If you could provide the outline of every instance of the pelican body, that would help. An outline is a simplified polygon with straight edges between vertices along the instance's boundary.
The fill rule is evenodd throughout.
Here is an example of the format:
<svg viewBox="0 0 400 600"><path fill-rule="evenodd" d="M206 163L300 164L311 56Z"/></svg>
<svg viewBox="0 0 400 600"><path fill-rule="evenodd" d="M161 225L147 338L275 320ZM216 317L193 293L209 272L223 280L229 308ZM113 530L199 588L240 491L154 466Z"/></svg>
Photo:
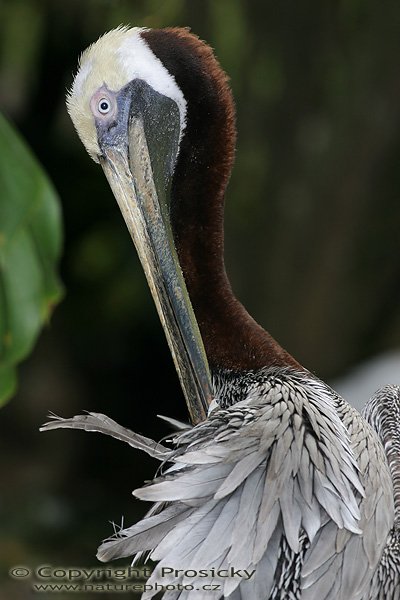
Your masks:
<svg viewBox="0 0 400 600"><path fill-rule="evenodd" d="M157 563L148 584L168 585L164 599L202 599L259 600L276 599L329 600L399 599L399 387L383 388L367 405L365 418L321 381L304 368L252 319L233 294L225 271L223 253L223 216L225 191L233 164L236 138L234 105L228 81L209 47L186 29L159 30L119 28L104 35L84 53L68 99L69 113L89 155L101 164L131 234L144 269L182 385L193 425L175 433L171 449L126 430L104 415L94 414L50 421L44 428L73 427L107 433L157 457L165 465L163 473L133 494L154 504L144 519L103 542L97 556L104 561L122 557L140 558L145 552ZM157 594L155 589L143 593L145 600Z"/></svg>

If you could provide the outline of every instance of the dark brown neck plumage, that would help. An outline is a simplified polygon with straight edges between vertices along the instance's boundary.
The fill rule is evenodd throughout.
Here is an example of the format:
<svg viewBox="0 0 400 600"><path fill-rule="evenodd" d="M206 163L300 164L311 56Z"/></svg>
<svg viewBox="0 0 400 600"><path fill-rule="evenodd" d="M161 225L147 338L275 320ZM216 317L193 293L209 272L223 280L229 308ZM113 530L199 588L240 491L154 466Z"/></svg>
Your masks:
<svg viewBox="0 0 400 600"><path fill-rule="evenodd" d="M234 103L226 75L222 70L209 47L185 29L143 30L142 35L154 53L176 80L187 102L187 123L181 146L172 184L171 220L176 248L191 300L200 329L211 369L257 369L267 366L284 366L301 367L272 337L253 320L233 294L225 270L223 254L224 240L223 228L224 214L224 197L234 158L236 135Z"/></svg>

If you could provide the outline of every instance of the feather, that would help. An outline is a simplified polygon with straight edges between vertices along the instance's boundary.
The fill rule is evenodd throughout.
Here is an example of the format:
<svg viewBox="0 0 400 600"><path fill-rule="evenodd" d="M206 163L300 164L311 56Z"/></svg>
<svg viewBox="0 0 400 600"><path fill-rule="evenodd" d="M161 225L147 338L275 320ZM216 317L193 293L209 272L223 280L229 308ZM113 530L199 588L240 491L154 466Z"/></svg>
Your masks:
<svg viewBox="0 0 400 600"><path fill-rule="evenodd" d="M237 463L218 489L214 496L215 499L220 499L232 492L249 476L265 457L264 453L254 452L244 457L241 461Z"/></svg>
<svg viewBox="0 0 400 600"><path fill-rule="evenodd" d="M253 563L256 564L260 561L265 552L271 537L274 532L277 525L280 514L280 507L277 500L272 506L270 511L266 514L264 519L260 521L260 516L259 518L253 554Z"/></svg>
<svg viewBox="0 0 400 600"><path fill-rule="evenodd" d="M201 506L188 517L185 521L181 521L158 545L153 552L152 557L155 560L160 560L165 556L171 557L170 556L181 540L193 535L193 531L199 522L203 522L203 525L208 526L209 523L212 523L222 510L221 504L213 500L211 500ZM193 544L193 537L191 541Z"/></svg>
<svg viewBox="0 0 400 600"><path fill-rule="evenodd" d="M265 471L262 469L258 469L250 475L244 484L241 495L239 509L235 521L232 537L232 545L228 557L231 564L239 564L239 559L248 565L252 562L252 558L255 539L255 533L259 507L261 503L265 477Z"/></svg>
<svg viewBox="0 0 400 600"><path fill-rule="evenodd" d="M334 522L328 521L319 531L313 544L307 552L305 556L302 572L302 577L307 577L326 563L332 559L332 557L336 555L336 542L335 544L337 528Z"/></svg>
<svg viewBox="0 0 400 600"><path fill-rule="evenodd" d="M172 426L175 430L180 431L184 431L192 429L192 426L188 423L183 422L167 416L163 415L157 415L158 418L166 422Z"/></svg>
<svg viewBox="0 0 400 600"><path fill-rule="evenodd" d="M276 528L274 533L271 537L269 544L269 551L264 554L257 566L255 577L255 586L259 593L258 598L263 599L263 600L269 598L273 586L278 563L279 552L279 548L281 541L281 532Z"/></svg>
<svg viewBox="0 0 400 600"><path fill-rule="evenodd" d="M321 508L316 499L312 499L311 506L308 503L304 502L301 507L302 513L302 525L307 535L310 542L313 542L316 534L321 526Z"/></svg>
<svg viewBox="0 0 400 600"><path fill-rule="evenodd" d="M97 432L111 436L119 440L127 443L134 448L144 451L149 455L160 460L164 460L170 456L171 451L163 445L141 435L133 432L121 426L110 418L100 413L95 413L89 412L85 415L79 415L68 419L64 419L55 415L49 415L53 420L46 423L40 428L40 431L47 431L62 428L80 429L86 431Z"/></svg>
<svg viewBox="0 0 400 600"><path fill-rule="evenodd" d="M152 550L180 520L186 520L194 510L181 505L175 504L170 506L158 514L146 517L133 526L127 529L104 541L98 549L97 557L101 562L106 562L117 557L122 557L131 556L140 551Z"/></svg>
<svg viewBox="0 0 400 600"><path fill-rule="evenodd" d="M332 566L337 558L337 554L335 553L331 555L316 568L311 571L306 571L302 570L302 583L301 587L303 591L312 588L314 594L315 590L315 583L321 581L324 577L328 571L332 570Z"/></svg>
<svg viewBox="0 0 400 600"><path fill-rule="evenodd" d="M212 495L225 478L232 468L231 465L217 464L200 469L194 469L182 474L178 474L176 478L170 480L166 479L144 487L134 490L134 495L142 500L157 501L180 501L193 498L203 498Z"/></svg>
<svg viewBox="0 0 400 600"><path fill-rule="evenodd" d="M341 556L335 555L332 559L324 572L320 571L317 578L313 582L311 586L307 588L302 588L301 596L302 600L337 600L337 596L333 595L333 591L337 582L338 575L340 572ZM349 600L353 597L349 595L345 597Z"/></svg>
<svg viewBox="0 0 400 600"><path fill-rule="evenodd" d="M284 533L290 546L294 553L298 553L300 548L300 540L299 535L302 516L301 509L294 495L294 480L289 480L283 489L279 499L282 516Z"/></svg>
<svg viewBox="0 0 400 600"><path fill-rule="evenodd" d="M297 586L302 585L302 600L367 600L370 581L386 543L389 530L393 523L393 493L386 458L380 443L362 419L328 388L310 376L290 374L289 380L282 382L284 376L265 376L243 400L225 409L216 407L203 423L174 435L172 450L123 428L107 417L93 413L72 419L52 421L43 428L69 427L100 431L121 439L172 466L151 483L133 492L138 498L157 502L143 520L104 541L99 550L99 559L104 560L151 551L150 558L159 562L149 582L168 583L161 575L163 565L179 569L217 566L255 569L255 577L246 582L233 578L222 583L223 589L216 595L204 594L204 599L226 597L230 600L265 600L272 594L277 598L284 593L297 597ZM184 600L186 592L170 591L163 599ZM168 581L176 583L192 579L181 574L172 574ZM358 460L368 447L369 461ZM148 589L142 599L153 597L156 592ZM203 599L201 589L189 598Z"/></svg>
<svg viewBox="0 0 400 600"><path fill-rule="evenodd" d="M239 507L240 497L240 493L237 491L222 503L222 510L215 519L201 545L197 550L193 560L193 568L197 569L199 565L203 565L208 561L214 561L220 556L222 544L220 543L223 539L224 550L230 548L233 531L233 524ZM241 563L236 563L235 568L247 568L247 564L242 566Z"/></svg>

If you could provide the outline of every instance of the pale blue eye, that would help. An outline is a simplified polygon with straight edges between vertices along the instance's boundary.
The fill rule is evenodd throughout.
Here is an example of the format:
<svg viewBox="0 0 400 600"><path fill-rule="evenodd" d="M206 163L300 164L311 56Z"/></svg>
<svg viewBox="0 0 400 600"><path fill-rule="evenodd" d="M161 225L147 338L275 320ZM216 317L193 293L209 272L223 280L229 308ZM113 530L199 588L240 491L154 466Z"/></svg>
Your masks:
<svg viewBox="0 0 400 600"><path fill-rule="evenodd" d="M108 99L107 98L103 98L99 101L98 105L98 109L101 114L106 114L110 111L111 107L111 105Z"/></svg>

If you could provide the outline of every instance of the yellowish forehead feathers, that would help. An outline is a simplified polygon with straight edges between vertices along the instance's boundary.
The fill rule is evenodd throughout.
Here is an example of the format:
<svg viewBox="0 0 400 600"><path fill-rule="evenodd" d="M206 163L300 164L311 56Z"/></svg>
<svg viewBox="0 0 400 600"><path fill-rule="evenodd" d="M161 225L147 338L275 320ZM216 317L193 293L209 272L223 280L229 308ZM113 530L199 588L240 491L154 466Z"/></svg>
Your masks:
<svg viewBox="0 0 400 600"><path fill-rule="evenodd" d="M169 97L177 103L180 112L181 132L185 128L186 102L181 91L177 85L174 78L154 54L140 34L143 28L130 28L121 26L105 34L96 42L84 51L79 62L79 68L70 91L67 97L67 108L77 132L90 156L97 162L100 151L94 117L90 107L90 101L94 93L105 84L110 90L117 92L135 78L142 79L152 86L156 91Z"/></svg>

